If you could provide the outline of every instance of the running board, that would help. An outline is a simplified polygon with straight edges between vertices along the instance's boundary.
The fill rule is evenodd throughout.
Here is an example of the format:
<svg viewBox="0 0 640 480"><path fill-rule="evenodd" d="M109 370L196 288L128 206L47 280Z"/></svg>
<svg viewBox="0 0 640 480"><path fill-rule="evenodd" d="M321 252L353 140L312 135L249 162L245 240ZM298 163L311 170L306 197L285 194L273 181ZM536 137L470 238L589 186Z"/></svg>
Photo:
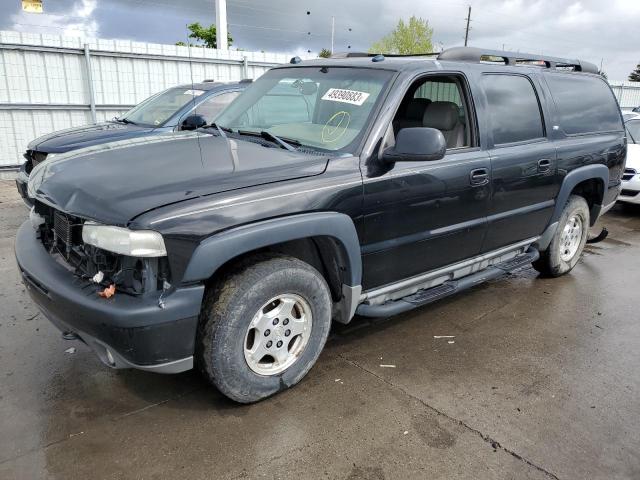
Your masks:
<svg viewBox="0 0 640 480"><path fill-rule="evenodd" d="M447 281L440 285L427 289L421 290L413 294L397 300L378 305L373 305L364 303L359 305L356 310L356 314L368 317L387 317L420 307L468 289L482 283L502 276L517 269L530 264L539 258L539 251L531 246L526 252L505 262L491 266L483 270L459 279Z"/></svg>

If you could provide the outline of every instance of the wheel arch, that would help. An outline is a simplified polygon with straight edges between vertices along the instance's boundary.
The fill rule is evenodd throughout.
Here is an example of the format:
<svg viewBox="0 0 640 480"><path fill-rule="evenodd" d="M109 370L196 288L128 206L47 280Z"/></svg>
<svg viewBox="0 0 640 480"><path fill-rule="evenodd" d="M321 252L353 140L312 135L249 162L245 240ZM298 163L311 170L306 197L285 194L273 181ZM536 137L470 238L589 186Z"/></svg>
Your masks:
<svg viewBox="0 0 640 480"><path fill-rule="evenodd" d="M594 224L598 217L602 208L602 204L609 181L609 169L604 165L598 164L581 167L573 170L566 175L564 179L557 197L555 207L551 221L552 224L558 221L571 194L576 194L584 197L589 206L590 212L590 226Z"/></svg>
<svg viewBox="0 0 640 480"><path fill-rule="evenodd" d="M569 172L564 178L558 194L555 201L555 207L550 221L547 227L540 237L533 245L541 251L546 250L551 242L556 231L560 217L571 194L578 194L585 198L588 204L590 212L590 227L595 223L601 211L605 192L608 186L609 180L609 170L604 164L595 164L580 167Z"/></svg>
<svg viewBox="0 0 640 480"><path fill-rule="evenodd" d="M361 292L362 264L360 254L360 245L354 223L349 216L335 212L314 212L283 217L252 223L217 234L203 240L195 250L186 268L183 278L184 283L208 281L223 269L249 254L267 251L287 254L307 262L318 269L329 285L334 301L334 319L346 323L353 317Z"/></svg>

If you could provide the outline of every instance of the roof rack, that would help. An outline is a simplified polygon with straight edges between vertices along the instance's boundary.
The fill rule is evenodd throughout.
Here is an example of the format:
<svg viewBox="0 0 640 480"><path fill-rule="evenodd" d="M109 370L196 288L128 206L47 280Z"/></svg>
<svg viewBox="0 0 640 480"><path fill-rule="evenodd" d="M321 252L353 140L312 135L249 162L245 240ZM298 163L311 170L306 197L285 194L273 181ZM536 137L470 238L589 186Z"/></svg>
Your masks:
<svg viewBox="0 0 640 480"><path fill-rule="evenodd" d="M516 52L489 50L471 47L454 47L443 51L438 56L438 60L446 60L479 63L502 63L505 65L514 66L518 65L539 66L545 68L590 73L598 73L598 67L594 64L576 59L571 59Z"/></svg>
<svg viewBox="0 0 640 480"><path fill-rule="evenodd" d="M330 58L342 58L375 57L381 55L385 57L393 58L398 57L413 57L430 56L434 56L438 55L438 52L429 53L411 54L390 54L386 53L382 54L380 53L358 52L338 52L333 54L332 54Z"/></svg>

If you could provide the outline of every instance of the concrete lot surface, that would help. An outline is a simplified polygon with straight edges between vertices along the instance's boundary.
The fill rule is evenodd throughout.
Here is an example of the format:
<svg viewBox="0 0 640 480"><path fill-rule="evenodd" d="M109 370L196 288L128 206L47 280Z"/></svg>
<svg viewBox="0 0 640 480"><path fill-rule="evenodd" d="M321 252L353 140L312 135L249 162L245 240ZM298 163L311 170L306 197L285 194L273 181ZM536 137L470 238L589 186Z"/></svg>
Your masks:
<svg viewBox="0 0 640 480"><path fill-rule="evenodd" d="M227 401L194 372L171 376L108 369L80 342L66 342L30 301L19 278L13 254L14 232L27 213L11 182L0 182L0 479L54 478L59 479L174 479L315 478L346 479L639 479L640 467L640 210L617 207L602 220L611 232L609 240L591 246L572 274L559 279L540 279L531 268L411 313L377 322L359 318L347 327L335 327L320 361L299 386L258 404L243 407ZM445 334L456 338L433 338Z"/></svg>

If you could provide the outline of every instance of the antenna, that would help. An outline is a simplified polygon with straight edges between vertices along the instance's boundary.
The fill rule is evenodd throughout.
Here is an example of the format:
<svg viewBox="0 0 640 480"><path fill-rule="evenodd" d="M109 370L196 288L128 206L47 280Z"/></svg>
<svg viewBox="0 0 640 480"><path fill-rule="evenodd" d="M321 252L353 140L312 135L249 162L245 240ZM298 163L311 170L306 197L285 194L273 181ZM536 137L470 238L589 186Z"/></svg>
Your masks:
<svg viewBox="0 0 640 480"><path fill-rule="evenodd" d="M468 44L468 39L470 27L470 23L471 13L472 8L470 4L468 7L468 15L466 19L466 24L465 35L464 46L466 47Z"/></svg>
<svg viewBox="0 0 640 480"><path fill-rule="evenodd" d="M191 83L191 88L192 104L194 108L194 113L197 109L196 104L195 86L193 78L193 70L191 50L192 47L189 41L189 37L187 34L187 42L189 63L189 67ZM202 153L202 149L200 141L200 135L196 136L198 144L200 154L200 158L203 169L204 167L204 162ZM187 29L188 31L188 25L186 25Z"/></svg>

